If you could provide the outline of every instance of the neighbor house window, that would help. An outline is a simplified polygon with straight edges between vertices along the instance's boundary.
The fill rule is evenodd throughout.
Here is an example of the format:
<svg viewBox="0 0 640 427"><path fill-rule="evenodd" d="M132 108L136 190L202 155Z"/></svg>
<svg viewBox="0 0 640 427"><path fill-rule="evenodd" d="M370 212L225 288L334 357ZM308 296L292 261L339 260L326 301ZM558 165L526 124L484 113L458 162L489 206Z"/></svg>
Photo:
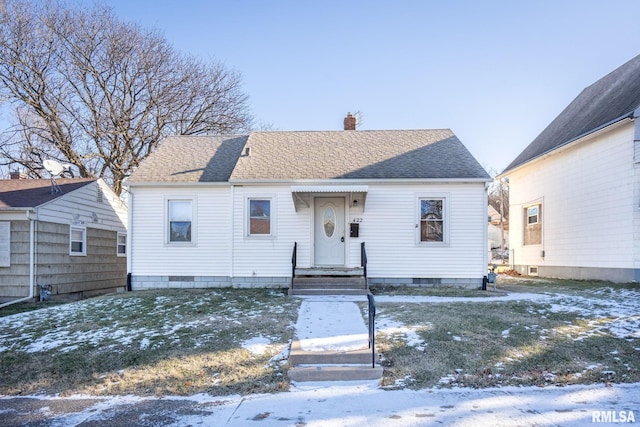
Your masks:
<svg viewBox="0 0 640 427"><path fill-rule="evenodd" d="M419 213L420 217L419 226L419 242L424 243L446 243L446 220L445 213L446 199L442 198L421 198L419 201Z"/></svg>
<svg viewBox="0 0 640 427"><path fill-rule="evenodd" d="M536 205L531 205L524 208L524 214L525 218L524 225L524 234L523 239L524 245L538 245L542 243L542 204L534 204Z"/></svg>
<svg viewBox="0 0 640 427"><path fill-rule="evenodd" d="M249 214L248 223L248 234L251 236L268 236L272 235L271 199L259 199L248 199L248 210Z"/></svg>
<svg viewBox="0 0 640 427"><path fill-rule="evenodd" d="M538 224L539 214L539 208L537 204L536 206L530 207L527 208L527 225L529 225Z"/></svg>
<svg viewBox="0 0 640 427"><path fill-rule="evenodd" d="M127 235L123 233L117 233L117 256L126 256L126 245Z"/></svg>
<svg viewBox="0 0 640 427"><path fill-rule="evenodd" d="M86 255L86 228L71 225L70 228L70 255L77 255L79 256Z"/></svg>
<svg viewBox="0 0 640 427"><path fill-rule="evenodd" d="M181 242L192 242L193 204L192 200L168 200L168 243Z"/></svg>

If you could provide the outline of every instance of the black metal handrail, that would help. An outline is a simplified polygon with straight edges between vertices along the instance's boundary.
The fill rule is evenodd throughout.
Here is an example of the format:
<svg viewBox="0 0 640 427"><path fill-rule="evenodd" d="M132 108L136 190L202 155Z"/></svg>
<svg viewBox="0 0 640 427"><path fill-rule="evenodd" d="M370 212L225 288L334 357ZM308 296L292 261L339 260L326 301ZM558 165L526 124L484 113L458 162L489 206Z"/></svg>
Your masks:
<svg viewBox="0 0 640 427"><path fill-rule="evenodd" d="M366 284L367 278L367 258L365 246L365 242L361 242L361 266L363 269L364 278Z"/></svg>
<svg viewBox="0 0 640 427"><path fill-rule="evenodd" d="M291 284L291 288L293 288L294 280L295 276L295 272L297 264L297 242L294 242L292 257L292 273Z"/></svg>
<svg viewBox="0 0 640 427"><path fill-rule="evenodd" d="M375 364L376 360L375 355L375 322L376 310L375 301L372 293L367 293L368 302L368 306L369 340L369 347L372 353L372 368L375 368Z"/></svg>

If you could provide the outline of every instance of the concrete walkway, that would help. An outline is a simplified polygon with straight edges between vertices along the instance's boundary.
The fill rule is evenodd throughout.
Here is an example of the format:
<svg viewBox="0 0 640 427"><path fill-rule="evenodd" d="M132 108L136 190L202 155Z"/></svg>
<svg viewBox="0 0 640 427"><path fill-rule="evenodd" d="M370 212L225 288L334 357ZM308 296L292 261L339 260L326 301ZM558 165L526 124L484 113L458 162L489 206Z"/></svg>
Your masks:
<svg viewBox="0 0 640 427"><path fill-rule="evenodd" d="M363 301L363 297L348 297L324 296L322 297L305 298L301 305L289 358L289 378L294 381L340 381L381 379L383 372L382 366L373 366L372 350L369 346L368 326L356 301Z"/></svg>

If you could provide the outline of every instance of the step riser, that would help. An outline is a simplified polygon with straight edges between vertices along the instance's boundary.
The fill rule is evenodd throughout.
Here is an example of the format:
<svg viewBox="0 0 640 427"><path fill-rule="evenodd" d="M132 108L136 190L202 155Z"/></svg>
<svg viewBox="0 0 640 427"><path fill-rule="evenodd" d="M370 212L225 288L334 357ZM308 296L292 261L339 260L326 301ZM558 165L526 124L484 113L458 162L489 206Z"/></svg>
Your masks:
<svg viewBox="0 0 640 427"><path fill-rule="evenodd" d="M320 296L343 295L365 295L368 293L366 289L354 290L333 290L329 289L313 290L303 290L289 289L289 295L296 296Z"/></svg>
<svg viewBox="0 0 640 427"><path fill-rule="evenodd" d="M300 354L291 354L289 358L289 362L291 366L306 365L314 364L317 365L329 365L334 364L338 365L343 364L371 364L372 360L371 352L367 353L361 354L338 354L328 355L308 353Z"/></svg>
<svg viewBox="0 0 640 427"><path fill-rule="evenodd" d="M333 289L337 290L344 289L364 289L366 288L364 284L347 284L339 285L318 283L310 284L302 284L294 283L293 288L296 289Z"/></svg>
<svg viewBox="0 0 640 427"><path fill-rule="evenodd" d="M364 274L364 270L361 268L355 268L351 269L347 268L296 268L295 272L295 276L347 276L362 277Z"/></svg>
<svg viewBox="0 0 640 427"><path fill-rule="evenodd" d="M302 367L289 369L288 374L291 380L300 382L311 381L344 381L367 380L379 380L382 376L383 371L382 367L366 367L362 366L350 367L344 367L340 366L332 367Z"/></svg>
<svg viewBox="0 0 640 427"><path fill-rule="evenodd" d="M343 284L353 284L351 283L360 284L364 284L365 282L364 278L341 278L319 277L297 277L292 281L296 284L312 284L316 283L327 284L334 284L338 285Z"/></svg>

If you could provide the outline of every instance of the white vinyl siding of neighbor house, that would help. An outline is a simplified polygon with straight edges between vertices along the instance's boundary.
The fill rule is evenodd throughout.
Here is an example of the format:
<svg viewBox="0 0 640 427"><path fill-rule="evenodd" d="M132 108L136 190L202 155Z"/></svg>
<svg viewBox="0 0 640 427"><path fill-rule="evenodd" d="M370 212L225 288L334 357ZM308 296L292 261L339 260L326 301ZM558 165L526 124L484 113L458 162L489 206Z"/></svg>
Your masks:
<svg viewBox="0 0 640 427"><path fill-rule="evenodd" d="M126 232L127 222L127 208L108 188L104 183L98 180L67 194L41 206L37 210L39 221L87 226L93 228L122 232ZM97 190L100 185L101 191Z"/></svg>
<svg viewBox="0 0 640 427"><path fill-rule="evenodd" d="M128 235L130 250L128 256L130 260L130 272L136 276L229 276L230 272L231 234L230 229L231 218L230 201L230 190L228 186L192 186L188 187L133 187L130 201L132 233ZM194 214L193 244L179 245L167 243L167 200L194 200Z"/></svg>
<svg viewBox="0 0 640 427"><path fill-rule="evenodd" d="M635 181L633 163L633 123L624 125L582 140L545 158L531 162L509 174L510 188L510 249L515 250L513 262L517 265L577 267L634 268L634 246L633 219L638 210L638 195L634 204ZM523 246L524 208L539 201L542 206L542 244Z"/></svg>

